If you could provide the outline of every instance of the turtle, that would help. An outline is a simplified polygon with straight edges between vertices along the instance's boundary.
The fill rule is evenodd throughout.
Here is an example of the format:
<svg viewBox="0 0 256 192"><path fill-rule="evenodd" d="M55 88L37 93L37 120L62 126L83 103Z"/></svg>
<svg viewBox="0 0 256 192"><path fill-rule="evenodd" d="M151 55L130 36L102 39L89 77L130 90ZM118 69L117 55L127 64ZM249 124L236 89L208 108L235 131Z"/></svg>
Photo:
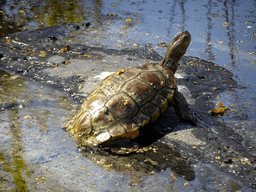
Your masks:
<svg viewBox="0 0 256 192"><path fill-rule="evenodd" d="M82 146L97 147L107 145L114 142L118 139L126 139L130 140L134 139L140 135L140 128L144 127L152 122L156 121L160 115L164 113L168 107L173 106L177 115L181 120L192 124L196 123L195 115L191 113L188 105L183 95L178 90L174 75L177 69L180 58L184 55L191 40L191 34L187 31L183 31L170 42L168 46L164 57L160 63L148 63L142 66L136 67L130 67L118 71L105 78L97 88L90 93L75 116L67 122L66 129L71 133L73 138Z"/></svg>

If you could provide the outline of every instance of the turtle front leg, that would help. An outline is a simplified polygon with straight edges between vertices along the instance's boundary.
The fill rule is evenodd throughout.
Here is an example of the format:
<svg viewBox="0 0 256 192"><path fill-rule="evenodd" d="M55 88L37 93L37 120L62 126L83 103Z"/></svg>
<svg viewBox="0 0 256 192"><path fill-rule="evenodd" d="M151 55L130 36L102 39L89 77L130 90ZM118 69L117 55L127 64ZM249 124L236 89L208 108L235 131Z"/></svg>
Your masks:
<svg viewBox="0 0 256 192"><path fill-rule="evenodd" d="M175 110L177 116L183 121L191 123L193 125L197 124L196 123L196 118L194 114L190 112L190 110L187 102L184 96L177 90L176 89L173 99L173 106Z"/></svg>

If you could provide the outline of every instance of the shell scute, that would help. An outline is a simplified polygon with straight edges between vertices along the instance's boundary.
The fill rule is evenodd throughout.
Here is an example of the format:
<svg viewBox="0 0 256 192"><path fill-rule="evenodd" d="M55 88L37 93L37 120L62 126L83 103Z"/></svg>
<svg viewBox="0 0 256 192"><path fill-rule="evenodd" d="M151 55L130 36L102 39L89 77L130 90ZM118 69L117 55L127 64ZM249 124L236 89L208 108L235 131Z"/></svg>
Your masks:
<svg viewBox="0 0 256 192"><path fill-rule="evenodd" d="M147 84L137 79L133 79L133 80L128 82L123 86L121 90L126 93L135 101L138 106L142 106L143 105L147 102L153 99L155 92L153 88Z"/></svg>
<svg viewBox="0 0 256 192"><path fill-rule="evenodd" d="M156 67L155 66L160 64L155 64L149 63L140 67L138 67L138 70L145 71L143 72L148 71L157 71Z"/></svg>
<svg viewBox="0 0 256 192"><path fill-rule="evenodd" d="M171 74L167 74L168 77L166 79L166 86L171 89L178 87L177 86L174 76ZM170 75L172 76L169 76Z"/></svg>
<svg viewBox="0 0 256 192"><path fill-rule="evenodd" d="M116 90L118 90L122 87L124 83L123 81L116 78L116 74L112 74L110 78L103 80L103 81L97 89L91 94L89 95L94 95L96 93L100 92L107 96L108 97L110 97L118 91Z"/></svg>
<svg viewBox="0 0 256 192"><path fill-rule="evenodd" d="M137 130L139 127L139 125L135 124L134 121L133 122L131 118L125 118L121 120L120 120L119 124L124 128L127 133L130 132Z"/></svg>
<svg viewBox="0 0 256 192"><path fill-rule="evenodd" d="M108 98L108 97L101 93L95 93L94 95L90 95L87 100L83 103L82 108L86 108L92 115L94 113L103 107L104 107L105 104Z"/></svg>
<svg viewBox="0 0 256 192"><path fill-rule="evenodd" d="M141 109L141 111L145 114L150 117L154 114L156 110L158 110L159 107L158 107L154 105L150 102L146 103Z"/></svg>
<svg viewBox="0 0 256 192"><path fill-rule="evenodd" d="M176 85L175 79L174 77L174 73L165 66L161 65L155 65L155 66L157 70L161 71L161 72L165 78L165 82L168 87L170 86L170 88L174 88Z"/></svg>
<svg viewBox="0 0 256 192"><path fill-rule="evenodd" d="M161 106L160 107L160 113L163 114L166 110L168 107L168 103L169 105L168 100L169 99L167 99L163 101Z"/></svg>
<svg viewBox="0 0 256 192"><path fill-rule="evenodd" d="M148 116L145 114L140 111L142 110L138 111L138 113L132 118L135 123L140 126L144 126L149 123L150 123L150 116Z"/></svg>
<svg viewBox="0 0 256 192"><path fill-rule="evenodd" d="M90 142L94 145L97 145L102 143L111 139L111 136L109 132L102 132L104 133L100 133L100 134L96 136L94 140L88 141Z"/></svg>
<svg viewBox="0 0 256 192"><path fill-rule="evenodd" d="M93 127L96 130L106 130L104 129L110 125L115 122L115 119L113 115L109 111L107 107L104 107L102 108L94 113L94 114L91 115L91 119Z"/></svg>
<svg viewBox="0 0 256 192"><path fill-rule="evenodd" d="M140 70L147 71L147 70L151 70L153 68L150 69L150 67L147 63L146 65L144 65L140 67L137 68Z"/></svg>
<svg viewBox="0 0 256 192"><path fill-rule="evenodd" d="M109 132L112 137L121 137L126 133L127 133L126 129L123 127L121 123L118 123L114 125L110 128L109 127Z"/></svg>
<svg viewBox="0 0 256 192"><path fill-rule="evenodd" d="M155 99L151 100L151 103L157 107L158 109L162 104L162 102L167 98L165 98L161 95L158 93L157 93L154 98Z"/></svg>
<svg viewBox="0 0 256 192"><path fill-rule="evenodd" d="M118 80L124 82L126 82L130 80L131 79L132 79L137 76L139 72L135 70L132 69L134 68L127 68L123 73L119 74L114 74L115 81Z"/></svg>
<svg viewBox="0 0 256 192"><path fill-rule="evenodd" d="M168 98L168 95L173 94L174 94L174 89L170 89L166 87L166 88L159 91L158 94L159 94L164 98Z"/></svg>
<svg viewBox="0 0 256 192"><path fill-rule="evenodd" d="M129 117L137 113L138 109L138 108L136 104L130 97L125 94L121 92L119 92L115 94L110 98L108 102L107 100L106 107L111 111L117 121L118 120L127 117Z"/></svg>
<svg viewBox="0 0 256 192"><path fill-rule="evenodd" d="M163 75L159 72L150 71L148 72L144 72L139 75L138 78L139 79L144 82L145 82L150 85L156 90L158 90L162 89L165 83L165 79ZM164 82L164 84L161 83Z"/></svg>
<svg viewBox="0 0 256 192"><path fill-rule="evenodd" d="M75 124L75 129L76 133L84 134L85 135L89 135L91 133L92 129L91 117L89 113L87 112L89 111L83 111L79 116L77 119L76 126Z"/></svg>

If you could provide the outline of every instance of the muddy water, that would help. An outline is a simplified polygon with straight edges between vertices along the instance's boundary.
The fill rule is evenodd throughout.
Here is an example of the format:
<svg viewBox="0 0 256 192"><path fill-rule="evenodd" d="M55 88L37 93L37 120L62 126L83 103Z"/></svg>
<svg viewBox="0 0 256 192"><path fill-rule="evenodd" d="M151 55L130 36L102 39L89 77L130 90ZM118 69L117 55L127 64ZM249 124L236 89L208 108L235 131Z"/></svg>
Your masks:
<svg viewBox="0 0 256 192"><path fill-rule="evenodd" d="M1 160L1 190L7 191L14 190L23 191L39 189L41 185L45 185L54 187L57 184L46 181L46 173L41 171L38 166L42 167L42 164L37 161L44 161L47 153L55 156L58 149L54 146L55 152L51 151L53 145L49 148L47 148L47 141L50 135L51 140L55 140L61 142L65 137L64 131L60 129L60 125L66 120L65 116L68 114L69 108L69 103L67 99L64 95L60 95L57 91L46 89L41 86L35 85L24 79L22 79L18 76L13 76L1 70L0 84L1 94L0 93L1 109L0 113L1 119Z"/></svg>

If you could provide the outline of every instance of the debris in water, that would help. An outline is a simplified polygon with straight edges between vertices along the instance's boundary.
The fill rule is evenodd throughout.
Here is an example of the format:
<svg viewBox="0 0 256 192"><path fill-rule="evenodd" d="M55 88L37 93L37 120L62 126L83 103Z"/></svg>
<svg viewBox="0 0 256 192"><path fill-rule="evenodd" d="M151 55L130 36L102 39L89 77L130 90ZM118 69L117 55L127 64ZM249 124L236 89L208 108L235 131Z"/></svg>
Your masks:
<svg viewBox="0 0 256 192"><path fill-rule="evenodd" d="M227 109L227 107L224 107L221 102L218 102L218 107L216 110L215 108L211 109L211 114L223 114Z"/></svg>

